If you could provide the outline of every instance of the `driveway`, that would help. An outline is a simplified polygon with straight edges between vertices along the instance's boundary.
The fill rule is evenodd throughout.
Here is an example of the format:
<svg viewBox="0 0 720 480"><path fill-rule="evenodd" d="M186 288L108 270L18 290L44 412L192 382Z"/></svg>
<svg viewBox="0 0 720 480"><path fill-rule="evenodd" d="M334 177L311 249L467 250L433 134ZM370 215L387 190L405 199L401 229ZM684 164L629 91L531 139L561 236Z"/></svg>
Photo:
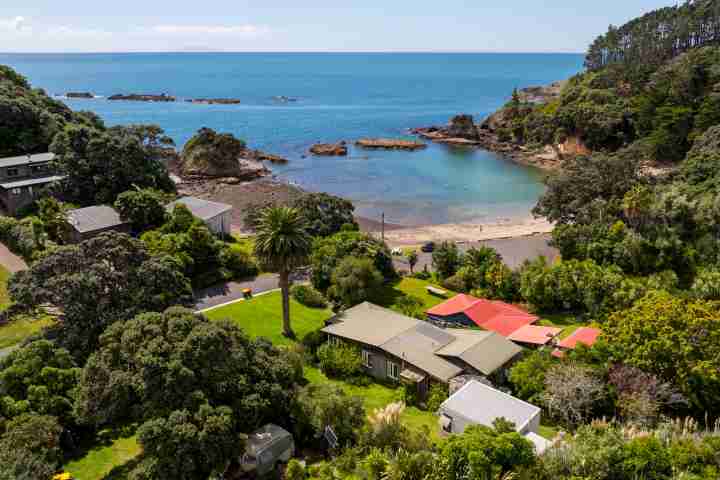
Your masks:
<svg viewBox="0 0 720 480"><path fill-rule="evenodd" d="M19 271L28 269L27 263L20 257L11 252L4 244L0 243L0 264L12 273Z"/></svg>
<svg viewBox="0 0 720 480"><path fill-rule="evenodd" d="M472 247L483 245L494 248L502 257L504 262L511 268L515 269L521 266L524 261L533 259L539 256L544 256L551 261L559 255L559 251L553 247L549 246L550 235L546 234L535 235L503 239L489 240L474 242L461 243L457 245L461 252L466 251ZM423 270L425 264L430 271L432 268L432 254L418 251L418 262L414 270L419 271ZM409 266L405 257L393 257L395 266L398 270L409 270Z"/></svg>
<svg viewBox="0 0 720 480"><path fill-rule="evenodd" d="M263 274L253 279L239 282L230 282L203 289L195 290L195 298L196 302L195 307L196 310L201 310L244 298L242 291L246 288L250 288L255 294L260 293L278 288L278 276L275 274Z"/></svg>

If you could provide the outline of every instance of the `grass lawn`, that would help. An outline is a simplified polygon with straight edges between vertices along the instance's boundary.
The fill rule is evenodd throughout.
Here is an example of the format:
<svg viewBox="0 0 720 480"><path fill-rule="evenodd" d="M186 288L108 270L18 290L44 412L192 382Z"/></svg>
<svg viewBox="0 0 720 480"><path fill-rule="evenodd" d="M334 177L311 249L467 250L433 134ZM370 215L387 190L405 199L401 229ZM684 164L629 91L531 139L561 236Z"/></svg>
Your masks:
<svg viewBox="0 0 720 480"><path fill-rule="evenodd" d="M536 323L541 326L548 326L561 328L563 329L559 337L562 339L566 338L579 328L586 325L579 322L574 314L563 313L561 314L548 314L542 315L542 318Z"/></svg>
<svg viewBox="0 0 720 480"><path fill-rule="evenodd" d="M408 295L415 297L423 303L423 310L427 310L439 304L456 295L457 294L428 281L409 277L405 277L398 282L384 287L383 291L379 295L375 302L385 307L400 311L396 304L401 297ZM435 286L449 293L444 297L433 295L427 292L426 286Z"/></svg>
<svg viewBox="0 0 720 480"><path fill-rule="evenodd" d="M109 476L110 472L126 463L135 457L140 453L140 447L135 436L114 439L107 442L103 442L87 451L84 456L70 462L62 468L71 474L76 480L99 480L107 478L122 478L122 475L115 475Z"/></svg>
<svg viewBox="0 0 720 480"><path fill-rule="evenodd" d="M292 341L282 336L282 302L280 292L272 292L267 294L257 296L250 300L239 302L205 312L206 317L215 320L229 318L252 337L264 336L277 345L288 345ZM306 307L291 298L290 311L292 326L299 340L305 335L323 326L325 321L332 316L332 311L328 309L318 309Z"/></svg>
<svg viewBox="0 0 720 480"><path fill-rule="evenodd" d="M30 336L40 332L40 330L52 323L53 319L49 316L42 316L37 318L26 315L17 315L7 324L0 326L0 348L6 348L21 342Z"/></svg>
<svg viewBox="0 0 720 480"><path fill-rule="evenodd" d="M2 266L0 266L0 309L3 309L7 307L10 301L8 292L7 288L7 284L9 279L12 274L6 269Z"/></svg>
<svg viewBox="0 0 720 480"><path fill-rule="evenodd" d="M548 425L540 424L539 428L537 433L541 436L548 440L553 440L557 435L560 429L556 427Z"/></svg>
<svg viewBox="0 0 720 480"><path fill-rule="evenodd" d="M393 389L386 386L374 383L368 386L361 387L351 385L342 381L329 379L317 368L306 366L304 370L306 379L311 383L316 384L327 383L336 385L341 387L347 394L363 398L366 410L368 414L374 410L385 406L401 399L402 395L398 389ZM427 426L430 430L433 440L439 440L439 435L438 420L434 413L421 410L415 407L407 407L402 416L402 421L409 427L413 429L420 430L423 426Z"/></svg>

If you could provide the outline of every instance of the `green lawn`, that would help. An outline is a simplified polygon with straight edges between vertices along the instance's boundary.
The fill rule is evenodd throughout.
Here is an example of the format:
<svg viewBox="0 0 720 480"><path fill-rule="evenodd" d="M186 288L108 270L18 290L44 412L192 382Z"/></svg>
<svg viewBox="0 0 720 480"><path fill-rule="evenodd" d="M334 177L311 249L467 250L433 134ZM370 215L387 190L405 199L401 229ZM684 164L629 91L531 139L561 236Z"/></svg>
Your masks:
<svg viewBox="0 0 720 480"><path fill-rule="evenodd" d="M427 310L439 304L456 295L456 293L450 291L428 281L409 277L405 277L398 282L384 287L383 291L378 296L375 300L380 305L397 310L396 304L400 298L406 295L410 295L419 299L423 304L423 310ZM444 297L433 295L427 292L426 286L435 286L449 293Z"/></svg>
<svg viewBox="0 0 720 480"><path fill-rule="evenodd" d="M53 321L52 317L48 316L43 316L36 318L25 315L18 315L13 318L7 324L0 326L0 348L6 348L21 342L30 336L39 333L45 327L50 325Z"/></svg>
<svg viewBox="0 0 720 480"><path fill-rule="evenodd" d="M311 383L317 384L326 383L333 384L341 387L347 394L363 398L366 410L368 414L378 408L382 408L389 404L397 401L401 399L402 395L399 389L393 389L386 386L374 383L368 386L362 387L351 385L342 381L329 379L317 368L305 366L305 378ZM421 410L414 407L407 407L402 416L402 421L411 428L418 430L425 426L429 428L433 439L437 440L439 437L438 420L434 413Z"/></svg>
<svg viewBox="0 0 720 480"><path fill-rule="evenodd" d="M70 462L63 467L64 470L72 474L73 478L80 480L98 480L110 478L122 478L125 476L120 474L121 467L140 453L140 447L135 436L124 438L117 438L107 442L103 442L87 451L84 456ZM109 475L112 471L113 475Z"/></svg>
<svg viewBox="0 0 720 480"><path fill-rule="evenodd" d="M7 307L10 301L8 292L7 288L7 284L9 279L12 274L6 269L0 265L0 309L3 309Z"/></svg>
<svg viewBox="0 0 720 480"><path fill-rule="evenodd" d="M244 330L251 337L265 337L278 345L287 345L292 342L282 335L282 312L280 292L272 292L267 294L257 296L247 301L237 302L233 304L207 311L205 315L209 318L215 320L229 318ZM319 329L324 325L324 321L332 316L332 311L328 309L318 309L306 307L291 298L290 314L293 329L299 339L309 332Z"/></svg>
<svg viewBox="0 0 720 480"><path fill-rule="evenodd" d="M563 313L561 314L544 314L537 324L541 326L548 326L561 328L563 329L559 337L562 339L566 338L579 328L586 325L579 322L574 314Z"/></svg>

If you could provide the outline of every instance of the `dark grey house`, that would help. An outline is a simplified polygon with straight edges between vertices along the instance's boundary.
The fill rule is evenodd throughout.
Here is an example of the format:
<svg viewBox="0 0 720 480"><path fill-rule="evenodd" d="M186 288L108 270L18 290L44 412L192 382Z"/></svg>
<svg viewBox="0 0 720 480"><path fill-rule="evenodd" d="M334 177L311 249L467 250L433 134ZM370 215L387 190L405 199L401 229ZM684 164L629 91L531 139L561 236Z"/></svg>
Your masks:
<svg viewBox="0 0 720 480"><path fill-rule="evenodd" d="M51 152L41 154L12 157L0 159L0 206L8 215L14 215L19 209L32 203L39 195L44 187L63 178L55 174L50 164L54 156Z"/></svg>
<svg viewBox="0 0 720 480"><path fill-rule="evenodd" d="M433 325L366 302L345 311L334 318L334 323L324 328L323 332L328 334L330 342L349 342L358 346L362 355L364 366L369 374L382 380L417 384L419 396L424 397L433 382L447 383L456 376L467 374L488 377L497 373L509 365L523 349L495 332L464 329L439 328Z"/></svg>
<svg viewBox="0 0 720 480"><path fill-rule="evenodd" d="M88 207L69 211L67 215L67 221L70 228L69 229L67 241L71 243L78 243L93 237L101 233L109 231L115 231L125 233L130 233L130 227L129 223L122 221L118 213L112 207L100 205Z"/></svg>

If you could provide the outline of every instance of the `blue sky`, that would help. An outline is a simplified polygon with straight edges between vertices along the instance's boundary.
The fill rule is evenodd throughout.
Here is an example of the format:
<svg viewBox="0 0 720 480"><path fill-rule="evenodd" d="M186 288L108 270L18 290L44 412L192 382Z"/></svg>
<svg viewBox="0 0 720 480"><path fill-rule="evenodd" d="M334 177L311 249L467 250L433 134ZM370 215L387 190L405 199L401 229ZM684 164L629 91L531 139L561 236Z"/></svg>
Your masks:
<svg viewBox="0 0 720 480"><path fill-rule="evenodd" d="M212 50L227 51L482 51L505 52L582 52L590 41L612 24L620 24L647 11L677 3L669 0L545 0L364 0L360 1L324 0L206 0L189 2L184 0L1 0L0 5L0 52L71 52Z"/></svg>

